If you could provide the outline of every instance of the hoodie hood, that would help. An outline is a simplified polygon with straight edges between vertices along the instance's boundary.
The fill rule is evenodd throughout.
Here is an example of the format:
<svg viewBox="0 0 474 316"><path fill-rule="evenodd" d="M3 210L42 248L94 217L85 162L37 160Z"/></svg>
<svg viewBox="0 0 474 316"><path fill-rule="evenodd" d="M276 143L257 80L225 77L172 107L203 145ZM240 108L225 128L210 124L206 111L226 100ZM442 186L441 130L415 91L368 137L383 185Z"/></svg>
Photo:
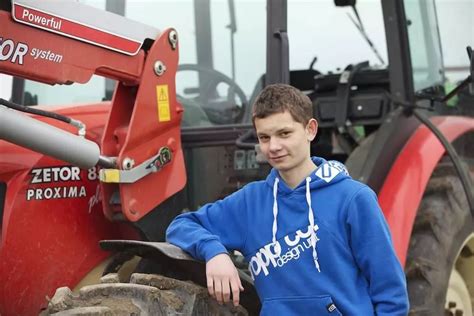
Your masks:
<svg viewBox="0 0 474 316"><path fill-rule="evenodd" d="M274 168L270 172L265 181L270 187L274 188L275 179L278 179L278 194L289 194L296 191L304 191L309 177L310 181L309 185L311 190L330 185L332 185L342 180L350 177L346 167L341 162L333 160L328 161L323 158L317 157L312 157L311 159L318 168L313 172L296 187L297 188L292 189L285 184L278 171Z"/></svg>
<svg viewBox="0 0 474 316"><path fill-rule="evenodd" d="M278 193L283 195L304 191L308 208L308 221L309 227L315 227L311 229L310 240L315 267L319 273L321 272L317 254L316 243L318 240L316 232L319 228L314 221L314 214L311 196L311 190L315 190L322 187L334 184L344 179L349 178L349 174L346 168L342 163L333 160L329 161L318 157L312 157L312 160L318 168L309 175L293 190L286 185L280 178L279 172L275 169L272 169L265 182L272 187L273 193L273 214L272 237L272 243L276 254L281 254L281 246L277 242L276 237L278 230Z"/></svg>

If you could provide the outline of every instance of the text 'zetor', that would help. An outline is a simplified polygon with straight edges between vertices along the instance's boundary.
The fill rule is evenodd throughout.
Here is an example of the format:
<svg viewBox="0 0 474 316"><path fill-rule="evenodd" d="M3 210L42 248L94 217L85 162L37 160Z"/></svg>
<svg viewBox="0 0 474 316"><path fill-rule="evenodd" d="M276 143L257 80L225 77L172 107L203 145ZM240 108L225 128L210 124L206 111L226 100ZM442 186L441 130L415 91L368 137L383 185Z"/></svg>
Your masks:
<svg viewBox="0 0 474 316"><path fill-rule="evenodd" d="M28 46L22 42L16 43L12 39L7 39L3 40L0 36L0 61L4 61L8 60L13 63L17 63L22 66L24 62L24 57L28 51Z"/></svg>

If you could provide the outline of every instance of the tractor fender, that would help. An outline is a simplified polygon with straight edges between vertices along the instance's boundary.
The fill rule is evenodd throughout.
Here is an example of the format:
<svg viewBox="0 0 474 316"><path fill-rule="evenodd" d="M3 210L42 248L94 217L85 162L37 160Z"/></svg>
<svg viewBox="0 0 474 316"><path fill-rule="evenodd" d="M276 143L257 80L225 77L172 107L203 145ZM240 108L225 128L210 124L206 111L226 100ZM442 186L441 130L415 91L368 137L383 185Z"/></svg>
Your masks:
<svg viewBox="0 0 474 316"><path fill-rule="evenodd" d="M391 231L394 248L402 265L405 265L410 239L415 218L427 184L436 166L446 151L442 144L432 132L425 125L420 125L408 140L401 152L400 152L387 176L379 193L379 202ZM465 117L445 116L431 117L432 122L451 143L463 135L474 130L474 119Z"/></svg>

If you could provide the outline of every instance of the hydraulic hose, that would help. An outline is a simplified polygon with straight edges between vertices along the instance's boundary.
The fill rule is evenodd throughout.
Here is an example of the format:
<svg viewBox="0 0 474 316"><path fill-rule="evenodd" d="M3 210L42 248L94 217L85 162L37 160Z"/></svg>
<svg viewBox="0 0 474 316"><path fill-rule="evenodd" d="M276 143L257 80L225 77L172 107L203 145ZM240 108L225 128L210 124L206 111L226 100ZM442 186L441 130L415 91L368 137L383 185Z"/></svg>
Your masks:
<svg viewBox="0 0 474 316"><path fill-rule="evenodd" d="M467 201L473 217L474 217L474 205L473 184L470 180L468 171L463 167L461 160L455 148L446 138L442 133L430 120L427 116L420 111L420 109L427 109L425 108L408 102L398 101L391 97L392 101L396 104L400 106L404 107L406 115L413 115L434 134L441 143L445 149L452 162L455 169L458 175L465 192Z"/></svg>
<svg viewBox="0 0 474 316"><path fill-rule="evenodd" d="M461 159L453 146L446 138L436 126L430 121L428 117L418 110L414 108L413 112L414 116L428 128L438 139L441 142L449 156L459 177L465 191L467 201L474 218L474 198L473 194L472 185L467 172L464 168L461 162Z"/></svg>
<svg viewBox="0 0 474 316"><path fill-rule="evenodd" d="M71 118L52 112L50 112L29 107L11 102L4 99L0 98L0 104L1 104L9 108L24 112L43 116L55 119L70 124L71 122Z"/></svg>
<svg viewBox="0 0 474 316"><path fill-rule="evenodd" d="M52 112L37 109L14 103L1 98L0 99L0 104L12 109L19 111L28 113L42 116L47 117L61 121L72 125L78 128L79 132L78 131L79 136L85 136L85 125L81 122L73 119L69 117Z"/></svg>

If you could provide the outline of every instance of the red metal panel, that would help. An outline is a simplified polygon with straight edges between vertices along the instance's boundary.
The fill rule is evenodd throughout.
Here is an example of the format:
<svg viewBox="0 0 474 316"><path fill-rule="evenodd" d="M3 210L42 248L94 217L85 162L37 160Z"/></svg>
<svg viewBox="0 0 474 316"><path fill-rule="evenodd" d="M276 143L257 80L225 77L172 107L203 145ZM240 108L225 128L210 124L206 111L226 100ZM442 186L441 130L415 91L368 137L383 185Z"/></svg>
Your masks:
<svg viewBox="0 0 474 316"><path fill-rule="evenodd" d="M2 48L0 66L0 72L50 84L67 84L72 82L87 83L93 74L97 74L136 84L140 79L145 56L143 50L134 56L129 56L83 42L52 33L13 21L9 13L4 11L0 11L0 44Z"/></svg>
<svg viewBox="0 0 474 316"><path fill-rule="evenodd" d="M416 214L429 179L438 162L445 153L445 149L436 137L422 124L411 137L397 158L390 171L379 194L379 201L391 231L396 252L402 264L405 264L411 234ZM474 131L474 119L463 117L446 116L432 118L432 121L451 143L460 136L470 131Z"/></svg>
<svg viewBox="0 0 474 316"><path fill-rule="evenodd" d="M131 55L135 55L139 50L141 46L141 42L123 37L104 31L58 16L36 10L32 8L26 7L20 4L13 3L13 18L17 21L58 33L98 45Z"/></svg>
<svg viewBox="0 0 474 316"><path fill-rule="evenodd" d="M162 147L168 147L172 153L171 162L165 165L159 172L151 173L134 183L113 185L107 183L101 184L104 194L103 205L106 216L112 218L120 211L129 221L137 221L163 201L184 188L186 181L186 175L181 142L180 126L183 110L176 98L175 78L178 62L178 45L173 49L169 39L169 34L172 30L168 29L156 39L147 56L142 75L142 79L138 87L131 87L120 83L115 92L112 102L112 107L104 135L101 148L103 155L118 157L118 165L120 169L125 158L133 159L135 166L156 155ZM120 190L121 209L116 209L110 203L113 192ZM154 70L156 62L160 62L167 68L162 75L158 76Z"/></svg>
<svg viewBox="0 0 474 316"><path fill-rule="evenodd" d="M98 245L99 240L106 239L123 238L126 229L117 223L113 223L104 218L100 201L98 199L96 173L83 169L76 178L67 181L57 180L52 173L35 176L43 179L43 183L32 183L35 175L31 169L53 167L64 167L64 163L0 140L0 181L7 182L7 194L1 231L0 250L0 314L4 316L23 315L38 315L41 306L46 304L45 295L51 297L58 286L75 286L79 280L106 257L108 253L101 251ZM87 137L96 142L100 140L106 116L110 106L104 105L81 107L58 111L60 113L82 121L87 124L88 130ZM65 128L64 123L47 119L41 119L59 127ZM127 238L133 238L129 233Z"/></svg>

